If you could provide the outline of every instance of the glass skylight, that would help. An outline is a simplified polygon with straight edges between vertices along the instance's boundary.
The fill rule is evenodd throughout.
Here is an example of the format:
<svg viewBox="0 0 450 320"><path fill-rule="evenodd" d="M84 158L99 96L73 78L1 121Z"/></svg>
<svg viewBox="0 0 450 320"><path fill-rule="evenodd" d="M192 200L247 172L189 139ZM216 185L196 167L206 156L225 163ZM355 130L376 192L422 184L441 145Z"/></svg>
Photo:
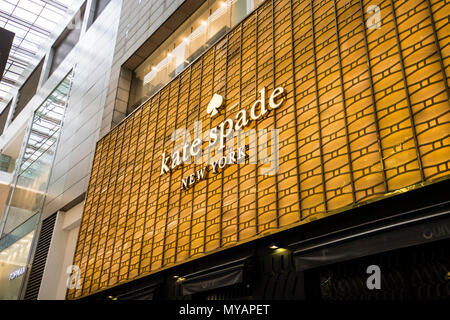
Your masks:
<svg viewBox="0 0 450 320"><path fill-rule="evenodd" d="M25 69L34 69L39 62L35 57L40 47L48 38L59 21L66 13L68 8L73 0L0 0L0 27L15 33L15 36L3 77L0 83L0 113L12 97L13 92L19 88L26 79L22 76Z"/></svg>

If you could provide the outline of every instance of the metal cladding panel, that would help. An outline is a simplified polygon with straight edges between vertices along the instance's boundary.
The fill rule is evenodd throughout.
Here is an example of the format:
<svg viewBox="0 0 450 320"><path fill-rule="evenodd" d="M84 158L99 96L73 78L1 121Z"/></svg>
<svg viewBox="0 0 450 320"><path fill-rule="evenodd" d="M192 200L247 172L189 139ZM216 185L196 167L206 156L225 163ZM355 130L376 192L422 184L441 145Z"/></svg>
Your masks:
<svg viewBox="0 0 450 320"><path fill-rule="evenodd" d="M3 28L0 28L0 40L1 38L0 45L0 80L2 80L4 71L6 66L9 55L13 42L15 35L14 33L7 30Z"/></svg>
<svg viewBox="0 0 450 320"><path fill-rule="evenodd" d="M435 0L417 1L298 1L280 0L266 2L129 117L98 142L74 262L81 270L81 288L68 291L68 298L79 298L215 251L331 215L355 206L450 177L450 114L448 80L450 58L448 13L450 8L449 2ZM259 90L265 87L267 104L270 93L279 87L284 89L283 104L247 126L245 132L255 131L257 135L247 135L248 153L271 154L275 147L274 139L265 139L263 132L276 136L271 130L277 129L278 157L275 163L262 161L226 166L217 173L210 172L188 189L181 190L181 181L205 166L201 163L185 164L161 175L163 153L171 154L176 142L170 139L174 130L184 128L192 136L198 120L202 123L201 133L218 126L227 119L234 119L240 110L248 110L260 96ZM225 105L216 117L210 117L205 110L215 93L225 98ZM209 144L206 138L202 145L204 151Z"/></svg>

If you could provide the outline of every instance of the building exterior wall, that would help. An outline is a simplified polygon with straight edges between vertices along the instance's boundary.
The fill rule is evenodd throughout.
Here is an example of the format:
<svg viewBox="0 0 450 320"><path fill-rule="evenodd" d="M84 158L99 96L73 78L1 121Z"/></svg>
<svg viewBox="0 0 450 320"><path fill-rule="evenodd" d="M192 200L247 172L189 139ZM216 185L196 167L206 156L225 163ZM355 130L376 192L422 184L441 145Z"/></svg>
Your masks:
<svg viewBox="0 0 450 320"><path fill-rule="evenodd" d="M75 71L71 93L62 128L43 209L39 221L57 212L63 213L80 203L84 199L96 144L105 118L112 114L113 108L105 107L108 92L112 90L115 98L117 90L117 80L114 70L119 70L124 58L130 56L142 42L160 26L182 1L131 1L111 0L105 9L92 25L88 25L95 0L79 1L72 3L71 9L74 13L83 5L91 9L85 12L85 19L77 26L82 28L80 40L63 61L49 76L49 70L52 60L52 44L66 26L63 22L52 35L49 43L44 46L39 54L45 56L44 71L41 76L41 84L37 92L25 109L6 130L1 140L2 146L14 145L19 147L24 137L14 138L20 126L23 133L31 114L71 70ZM43 287L41 298L60 297L65 295L65 290L52 286L53 281L48 281L48 285ZM70 236L64 237L63 245L68 248L76 242L78 231L73 229ZM128 93L124 90L118 97L125 101ZM113 124L111 120L105 127L107 133ZM120 86L128 90L126 83L121 79ZM116 124L124 117L119 117ZM125 14L121 15L123 6ZM129 29L132 23L133 29ZM49 271L53 267L49 265ZM65 273L60 277L66 277Z"/></svg>
<svg viewBox="0 0 450 320"><path fill-rule="evenodd" d="M167 19L185 1L181 0L164 0L162 1L152 0L150 1L123 1L116 45L107 95L106 103L103 115L100 137L104 136L113 127L125 118L127 112L128 94L130 89L131 75L131 71L122 67L123 65L136 51Z"/></svg>
<svg viewBox="0 0 450 320"><path fill-rule="evenodd" d="M97 144L74 261L81 269L81 289L69 291L68 298L79 298L234 245L319 219L377 200L448 178L450 171L448 66L450 61L446 39L448 24L444 13L449 6L442 1L362 2L300 1L279 0L266 2L245 20L140 108L108 133L110 127L125 114L114 117L115 98L127 95L113 88L120 80L120 66L151 32L139 25L136 12L141 4L124 4L101 132L102 138ZM270 172L264 163L227 166L217 174L209 172L207 178L182 191L181 180L202 168L205 164L185 164L166 173L162 172L162 154L171 155L175 144L170 135L176 128L185 128L192 134L195 120L202 121L203 133L229 118L233 119L241 109L247 109L262 96L262 88L266 89L265 104L269 105L269 96L278 88L283 88L282 104L267 115L251 123L249 129L278 129L279 153L277 170ZM211 120L205 110L214 93L222 95L226 102L220 114ZM381 28L371 23L371 5L378 5L382 13ZM275 143L261 144L264 139L258 136L257 154L274 151ZM149 12L157 12L153 5ZM150 17L148 10L143 16Z"/></svg>
<svg viewBox="0 0 450 320"><path fill-rule="evenodd" d="M78 233L78 229L83 201L92 162L92 157L99 134L110 74L122 2L121 0L112 0L92 24L88 25L88 19L92 20L92 12L86 12L84 19L79 21L78 16L71 16L83 6L93 8L95 0L78 0L73 2L66 21L61 23L41 50L40 55L45 56L44 71L41 76L41 84L37 92L26 107L6 130L1 142L2 146L15 145L19 151L24 137L15 138L14 132L28 123L30 116L57 87L70 71L74 74L70 97L65 112L61 131L48 185L44 194L45 202L33 218L40 217L26 224L31 230L39 230L41 221L58 212L58 220L53 235L56 240L51 245L42 283L43 286L38 299L64 299L67 287L66 282L68 275L65 268L71 264ZM49 75L49 70L52 63L52 46L54 42L65 29L74 27L80 28L81 38L56 69ZM29 246L27 254L29 259L25 264L30 271L39 232L35 232L34 246ZM22 297L27 285L27 272L15 281L26 281L22 286ZM69 226L65 225L68 215L75 219ZM17 291L9 295L9 297L17 296ZM69 213L78 208L77 214ZM5 235L5 239L10 235Z"/></svg>
<svg viewBox="0 0 450 320"><path fill-rule="evenodd" d="M96 142L98 138L109 79L119 19L121 0L112 0L102 13L81 38L79 42L69 55L54 73L62 73L74 67L74 76L71 94L65 116L58 148L55 158L44 209L44 217L60 210L84 194L87 188L87 184Z"/></svg>
<svg viewBox="0 0 450 320"><path fill-rule="evenodd" d="M226 253L225 249L270 236L330 216L415 189L448 181L450 171L449 84L450 71L448 2L439 0L413 1L315 1L269 0L131 115L126 114L133 70L205 1L112 0L89 29L86 15L78 43L47 80L52 55L48 46L40 87L29 103L0 138L0 147L16 157L30 116L70 71L74 70L74 78L42 212L37 222L58 213L38 299L65 299L67 287L67 266L80 266L81 288L69 290L67 297L73 299L113 290L121 285L217 253ZM255 130L256 136L249 136L247 154L267 155L269 162L230 165L182 190L182 180L208 165L204 162L190 163L161 174L163 153L171 157L176 144L171 138L173 130L185 128L193 141L196 121L202 121L200 133L204 133L244 109L249 110L265 88L266 107L275 88L283 88L282 104L244 129ZM220 114L211 118L205 109L215 92L226 99ZM25 266L33 235L38 234L33 231L26 236L27 246L21 257L20 266ZM16 297L20 286L18 277L11 293L1 297ZM0 192L0 210L7 191L5 186ZM273 152L276 143L274 137L278 139L278 158ZM86 0L86 6L92 10L93 0ZM78 9L84 1L79 0L72 6Z"/></svg>
<svg viewBox="0 0 450 320"><path fill-rule="evenodd" d="M67 283L70 274L66 273L72 264L73 257L84 203L82 202L66 212L59 211L57 216L48 255L40 289L38 299L43 300L64 300L66 295Z"/></svg>
<svg viewBox="0 0 450 320"><path fill-rule="evenodd" d="M94 22L85 32L76 46L56 70L55 74L62 73L66 70L74 69L74 75L71 93L62 128L58 148L56 153L41 219L59 211L39 294L38 299L65 299L68 278L67 269L72 263L78 232L84 196L86 190L96 144L99 135L109 81L122 1L118 0L111 0L108 5ZM86 4L90 6L91 0Z"/></svg>

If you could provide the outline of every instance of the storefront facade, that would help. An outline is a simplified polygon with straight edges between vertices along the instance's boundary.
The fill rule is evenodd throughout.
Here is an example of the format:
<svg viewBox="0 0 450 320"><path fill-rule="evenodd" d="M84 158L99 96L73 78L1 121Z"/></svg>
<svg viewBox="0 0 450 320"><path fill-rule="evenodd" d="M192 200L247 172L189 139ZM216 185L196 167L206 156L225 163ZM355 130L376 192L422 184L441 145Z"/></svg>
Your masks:
<svg viewBox="0 0 450 320"><path fill-rule="evenodd" d="M357 245L350 245L352 239L369 239L376 230L397 230L394 225L413 228L419 221L441 221L427 227L447 226L448 199L443 190L448 186L450 154L450 113L448 79L450 59L448 43L449 26L445 14L450 6L443 1L300 1L278 0L255 5L248 15L202 53L186 63L186 67L164 85L150 87L154 91L145 102L97 143L73 265L79 266L79 283L66 294L69 299L126 295L152 298L159 289L166 298L192 297L209 290L235 285L240 294L216 293L216 297L302 298L316 294L307 292L306 283L315 277L326 278L330 271L324 270L308 278L308 270L318 268L316 249L346 240L342 252L355 252L340 260L327 259L327 265L420 244L412 238L404 243L394 236L385 241L399 244L376 250L381 240L366 241L371 251L358 254ZM292 285L290 296L275 293L280 282ZM433 239L440 247L449 234L441 230L441 236ZM260 248L268 248L272 266L266 268L267 256ZM268 281L275 267L284 275ZM262 278L262 282L248 277L252 270ZM333 231L342 234L341 240L331 240ZM322 236L326 239L312 249L311 244ZM251 286L259 282L268 284L264 289ZM396 216L391 222L379 219ZM410 204L407 195L417 197Z"/></svg>

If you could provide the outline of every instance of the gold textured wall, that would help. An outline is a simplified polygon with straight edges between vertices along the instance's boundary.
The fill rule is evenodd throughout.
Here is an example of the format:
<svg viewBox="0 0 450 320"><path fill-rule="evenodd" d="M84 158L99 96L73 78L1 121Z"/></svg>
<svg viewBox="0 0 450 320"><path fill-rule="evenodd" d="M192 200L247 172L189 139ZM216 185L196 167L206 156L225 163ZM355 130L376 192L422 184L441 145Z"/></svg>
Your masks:
<svg viewBox="0 0 450 320"><path fill-rule="evenodd" d="M361 203L447 177L450 172L450 112L449 99L450 49L449 2L436 0L382 1L327 0L301 1L280 0L266 2L200 58L128 118L98 142L93 165L74 261L81 269L81 289L68 291L68 298L81 297L221 248L324 217ZM174 148L170 136L175 128L186 128L192 133L194 121L202 120L205 130L236 114L240 108L211 119L204 111L214 92L224 95L228 107L238 102L244 107L256 100L258 90L264 87L270 92L281 85L288 93L282 106L249 126L256 129L279 129L280 156L278 173L273 176L259 174L263 164L231 165L218 174L213 174L186 191L180 191L180 180L201 167L190 163L160 177L162 153ZM382 22L379 29L367 27L369 5L380 5Z"/></svg>

